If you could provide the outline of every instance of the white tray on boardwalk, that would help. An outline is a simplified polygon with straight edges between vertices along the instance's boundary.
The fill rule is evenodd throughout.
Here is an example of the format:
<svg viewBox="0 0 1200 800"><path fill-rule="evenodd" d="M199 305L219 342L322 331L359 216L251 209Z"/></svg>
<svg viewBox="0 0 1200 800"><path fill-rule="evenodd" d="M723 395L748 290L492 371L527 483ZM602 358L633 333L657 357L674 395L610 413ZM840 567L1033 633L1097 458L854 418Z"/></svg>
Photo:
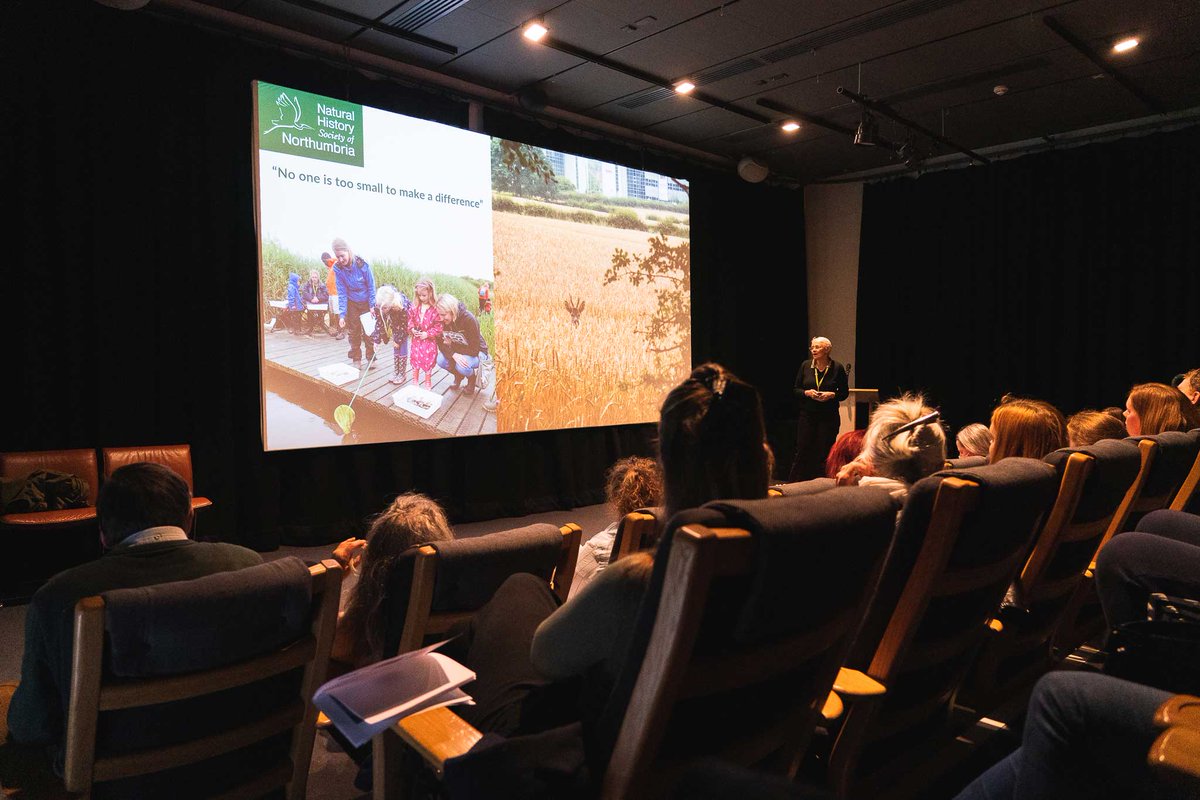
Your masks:
<svg viewBox="0 0 1200 800"><path fill-rule="evenodd" d="M396 407L414 414L423 419L429 419L441 406L443 399L442 395L419 387L415 385L409 385L402 388L393 394L393 402Z"/></svg>
<svg viewBox="0 0 1200 800"><path fill-rule="evenodd" d="M334 363L321 366L317 370L321 378L340 387L360 377L360 371L351 365L343 363Z"/></svg>

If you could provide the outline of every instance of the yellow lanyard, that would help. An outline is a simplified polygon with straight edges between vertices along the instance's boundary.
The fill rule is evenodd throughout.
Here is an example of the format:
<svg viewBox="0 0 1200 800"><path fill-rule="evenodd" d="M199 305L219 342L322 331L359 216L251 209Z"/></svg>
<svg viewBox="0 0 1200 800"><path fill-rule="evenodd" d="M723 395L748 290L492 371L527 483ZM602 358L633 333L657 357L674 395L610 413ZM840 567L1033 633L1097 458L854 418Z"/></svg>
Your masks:
<svg viewBox="0 0 1200 800"><path fill-rule="evenodd" d="M822 381L827 375L830 367L826 367L825 370L818 375L818 371L814 364L813 368L814 376L814 380L816 384L816 390L820 392Z"/></svg>

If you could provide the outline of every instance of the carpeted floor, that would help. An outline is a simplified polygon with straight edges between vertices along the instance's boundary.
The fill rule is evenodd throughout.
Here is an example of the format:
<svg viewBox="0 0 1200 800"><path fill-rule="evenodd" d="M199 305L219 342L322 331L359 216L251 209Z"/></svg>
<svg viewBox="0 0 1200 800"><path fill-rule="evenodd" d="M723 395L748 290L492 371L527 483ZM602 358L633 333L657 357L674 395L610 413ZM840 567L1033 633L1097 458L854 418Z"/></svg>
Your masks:
<svg viewBox="0 0 1200 800"><path fill-rule="evenodd" d="M324 800L346 800L368 798L370 794L357 791L352 784L357 769L327 736L318 735L314 747L307 796ZM581 526L584 541L611 523L610 512L603 504L567 510L546 512L523 517L505 518L455 526L456 537L472 537L542 522L560 525L572 522ZM24 636L25 605L0 606L0 683L19 681ZM319 547L281 547L277 550L261 554L268 560L290 556L312 561L329 557L333 544Z"/></svg>

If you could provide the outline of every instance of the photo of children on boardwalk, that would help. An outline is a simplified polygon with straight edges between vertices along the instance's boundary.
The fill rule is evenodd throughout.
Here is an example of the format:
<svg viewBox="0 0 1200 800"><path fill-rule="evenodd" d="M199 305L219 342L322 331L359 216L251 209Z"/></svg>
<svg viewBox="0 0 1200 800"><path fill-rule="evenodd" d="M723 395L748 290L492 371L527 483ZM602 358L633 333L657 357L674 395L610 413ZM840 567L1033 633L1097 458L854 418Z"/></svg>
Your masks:
<svg viewBox="0 0 1200 800"><path fill-rule="evenodd" d="M418 274L397 261L371 260L356 252L348 240L333 236L328 253L306 255L293 252L274 240L264 241L262 254L264 391L300 405L351 444L497 432L493 352L495 325L490 303L493 281L441 273ZM467 307L487 286L488 308L477 313ZM296 414L275 414L281 425L296 424ZM304 439L279 430L276 442ZM272 438L275 422L268 413L267 438ZM353 414L336 413L349 406Z"/></svg>
<svg viewBox="0 0 1200 800"><path fill-rule="evenodd" d="M657 419L663 395L691 371L689 196L687 183L642 170L493 138L491 152L494 267L495 358L499 390L498 431L505 432L650 422Z"/></svg>

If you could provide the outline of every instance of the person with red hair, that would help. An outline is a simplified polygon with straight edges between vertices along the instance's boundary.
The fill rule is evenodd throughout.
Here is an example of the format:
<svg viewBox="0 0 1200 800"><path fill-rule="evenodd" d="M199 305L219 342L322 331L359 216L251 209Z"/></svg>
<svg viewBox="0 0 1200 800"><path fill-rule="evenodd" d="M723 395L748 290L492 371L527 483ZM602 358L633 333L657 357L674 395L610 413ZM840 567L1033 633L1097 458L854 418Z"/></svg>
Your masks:
<svg viewBox="0 0 1200 800"><path fill-rule="evenodd" d="M1052 451L1068 446L1067 422L1062 413L1048 402L1035 399L1015 398L1004 401L993 410L990 424L993 440L989 455L989 463L993 464L1008 457L1020 457L1042 459Z"/></svg>
<svg viewBox="0 0 1200 800"><path fill-rule="evenodd" d="M829 478L835 478L842 467L851 462L861 454L866 436L866 429L857 429L840 434L830 450L825 462L825 475Z"/></svg>
<svg viewBox="0 0 1200 800"><path fill-rule="evenodd" d="M1167 431L1187 431L1200 426L1200 413L1179 390L1162 383L1142 383L1134 386L1129 393L1124 414L1127 433L1131 436L1154 435Z"/></svg>

